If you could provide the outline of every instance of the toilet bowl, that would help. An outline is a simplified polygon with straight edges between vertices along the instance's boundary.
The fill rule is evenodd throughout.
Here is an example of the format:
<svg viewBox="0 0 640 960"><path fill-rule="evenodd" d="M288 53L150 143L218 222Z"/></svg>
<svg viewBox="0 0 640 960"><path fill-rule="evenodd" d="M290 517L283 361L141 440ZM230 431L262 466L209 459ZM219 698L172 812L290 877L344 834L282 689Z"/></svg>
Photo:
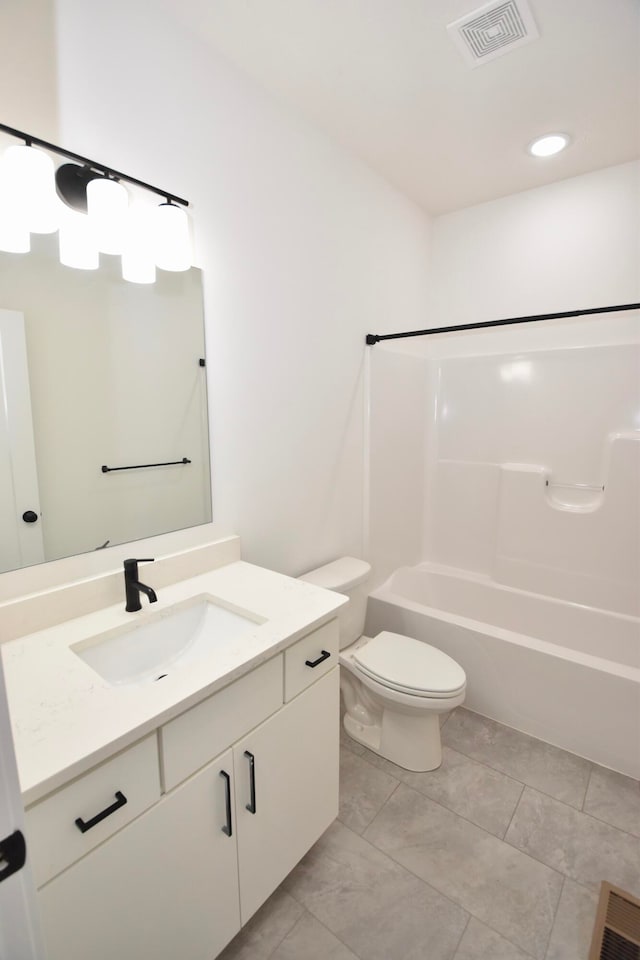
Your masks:
<svg viewBox="0 0 640 960"><path fill-rule="evenodd" d="M370 564L347 556L304 574L300 579L349 595L350 603L339 612L340 638L340 684L345 706L343 725L348 735L374 752L410 771L430 771L441 764L440 715L457 707L465 700L466 678L462 667L441 651L412 637L384 631L372 637L363 636L367 594L366 583L370 573Z"/></svg>

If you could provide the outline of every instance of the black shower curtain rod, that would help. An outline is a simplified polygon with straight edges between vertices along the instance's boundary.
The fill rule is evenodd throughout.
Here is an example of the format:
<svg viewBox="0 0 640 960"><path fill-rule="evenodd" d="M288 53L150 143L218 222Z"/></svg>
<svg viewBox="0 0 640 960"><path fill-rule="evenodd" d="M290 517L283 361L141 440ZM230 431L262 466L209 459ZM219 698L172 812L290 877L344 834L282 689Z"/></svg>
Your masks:
<svg viewBox="0 0 640 960"><path fill-rule="evenodd" d="M640 309L640 303L631 303L611 306L535 315L456 325L383 335L366 334L366 344L372 345L380 341L420 336L428 336L437 334L477 329L545 320L566 318L605 313L616 312Z"/></svg>

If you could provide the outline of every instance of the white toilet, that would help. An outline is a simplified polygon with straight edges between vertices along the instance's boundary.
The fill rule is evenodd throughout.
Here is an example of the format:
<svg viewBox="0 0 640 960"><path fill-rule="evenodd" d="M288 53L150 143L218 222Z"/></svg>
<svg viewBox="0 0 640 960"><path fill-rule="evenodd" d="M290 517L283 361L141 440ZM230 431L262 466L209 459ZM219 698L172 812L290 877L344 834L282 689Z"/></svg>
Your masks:
<svg viewBox="0 0 640 960"><path fill-rule="evenodd" d="M449 656L435 648L414 638L384 631L371 638L363 636L368 591L367 584L371 568L365 561L346 556L309 572L299 579L349 596L350 603L338 612L340 631L340 684L346 708L344 727L350 737L403 768L414 771L430 771L441 764L441 748L439 714L450 711L464 702L466 683L465 671Z"/></svg>

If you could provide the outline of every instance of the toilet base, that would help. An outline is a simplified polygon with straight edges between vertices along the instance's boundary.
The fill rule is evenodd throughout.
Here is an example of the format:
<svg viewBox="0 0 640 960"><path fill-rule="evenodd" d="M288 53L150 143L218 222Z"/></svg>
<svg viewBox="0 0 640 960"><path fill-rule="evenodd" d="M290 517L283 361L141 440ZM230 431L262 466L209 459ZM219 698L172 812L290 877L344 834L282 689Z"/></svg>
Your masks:
<svg viewBox="0 0 640 960"><path fill-rule="evenodd" d="M352 739L404 769L415 772L428 772L438 768L442 761L439 714L433 713L421 716L413 716L383 709L378 718L380 722L369 724L362 723L347 712L344 717L343 725L346 732Z"/></svg>

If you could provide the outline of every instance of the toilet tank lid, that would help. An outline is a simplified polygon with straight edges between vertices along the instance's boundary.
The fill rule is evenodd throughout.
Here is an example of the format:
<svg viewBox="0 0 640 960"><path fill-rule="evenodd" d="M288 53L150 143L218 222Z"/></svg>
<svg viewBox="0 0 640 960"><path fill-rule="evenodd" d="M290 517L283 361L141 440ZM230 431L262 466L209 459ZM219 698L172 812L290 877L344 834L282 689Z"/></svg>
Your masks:
<svg viewBox="0 0 640 960"><path fill-rule="evenodd" d="M363 560L351 557L343 557L312 570L298 578L321 587L339 592L345 592L364 582L370 574L371 568L370 564Z"/></svg>

